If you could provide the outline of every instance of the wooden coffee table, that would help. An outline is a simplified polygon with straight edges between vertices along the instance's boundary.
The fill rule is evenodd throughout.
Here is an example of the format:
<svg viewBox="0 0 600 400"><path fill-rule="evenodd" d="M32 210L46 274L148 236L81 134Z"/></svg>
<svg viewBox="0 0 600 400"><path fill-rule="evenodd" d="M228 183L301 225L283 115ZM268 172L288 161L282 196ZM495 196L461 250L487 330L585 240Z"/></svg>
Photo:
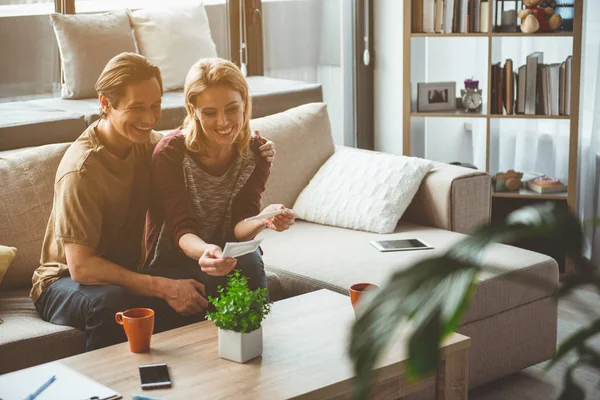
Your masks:
<svg viewBox="0 0 600 400"><path fill-rule="evenodd" d="M168 362L173 388L148 391L147 395L169 399L288 399L341 399L350 397L353 372L348 353L349 329L355 318L349 297L325 290L315 292L277 302L272 306L272 312L263 323L264 347L263 356L243 364L238 364L218 357L217 328L208 321L153 335L151 353L135 354L129 352L127 343L117 345L67 358L59 361L117 391L129 400L132 393L141 393L138 365L147 363ZM437 385L437 399L467 399L469 338L455 333L442 346L444 358L437 375L409 385L402 380L406 354L401 340L395 342L380 363L373 394L374 399L396 399L429 386Z"/></svg>

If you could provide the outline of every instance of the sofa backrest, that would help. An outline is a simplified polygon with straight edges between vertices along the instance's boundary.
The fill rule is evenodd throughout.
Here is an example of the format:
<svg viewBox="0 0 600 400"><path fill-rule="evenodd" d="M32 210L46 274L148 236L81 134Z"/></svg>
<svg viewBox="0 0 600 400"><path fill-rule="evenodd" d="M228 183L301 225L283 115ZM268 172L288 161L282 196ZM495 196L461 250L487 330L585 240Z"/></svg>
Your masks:
<svg viewBox="0 0 600 400"><path fill-rule="evenodd" d="M39 265L42 244L53 201L53 187L56 171L62 157L70 143L61 143L8 151L0 152L0 244L17 248L17 254L0 284L0 291L13 289L30 287L33 272ZM326 105L322 103L310 103L277 114L251 120L251 129L259 131L261 135L276 142L276 157L262 202L263 206L280 202L291 208L299 194L321 166L335 152Z"/></svg>
<svg viewBox="0 0 600 400"><path fill-rule="evenodd" d="M10 265L0 285L0 290L30 287L33 272L39 265L42 244L53 201L53 187L56 171L60 161L69 144L61 143L4 152L0 152L0 244L17 248L17 255Z"/></svg>
<svg viewBox="0 0 600 400"><path fill-rule="evenodd" d="M261 135L276 143L276 154L275 161L262 198L262 206L280 203L290 208L294 205L297 197L322 165L335 151L327 108L324 103L311 103L296 107L280 113L261 118L253 119L250 124L253 131L257 130Z"/></svg>

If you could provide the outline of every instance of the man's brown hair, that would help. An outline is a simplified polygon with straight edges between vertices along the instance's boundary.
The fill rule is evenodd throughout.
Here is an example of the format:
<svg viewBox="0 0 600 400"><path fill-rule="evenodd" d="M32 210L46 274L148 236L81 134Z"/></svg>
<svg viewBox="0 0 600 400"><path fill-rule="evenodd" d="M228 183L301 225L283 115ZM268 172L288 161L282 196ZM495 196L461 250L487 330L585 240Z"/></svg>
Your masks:
<svg viewBox="0 0 600 400"><path fill-rule="evenodd" d="M112 107L116 107L121 97L124 95L127 85L133 83L156 78L159 84L162 97L163 91L163 87L160 69L149 61L146 57L135 53L124 52L114 57L108 62L97 81L95 85L95 90L107 98ZM104 118L106 114L101 109L101 118Z"/></svg>

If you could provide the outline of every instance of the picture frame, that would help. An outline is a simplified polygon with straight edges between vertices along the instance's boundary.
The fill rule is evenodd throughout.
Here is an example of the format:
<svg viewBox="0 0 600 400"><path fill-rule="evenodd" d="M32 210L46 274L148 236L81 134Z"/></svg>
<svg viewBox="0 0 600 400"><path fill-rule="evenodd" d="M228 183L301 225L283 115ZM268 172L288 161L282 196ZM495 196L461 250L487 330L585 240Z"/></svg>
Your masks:
<svg viewBox="0 0 600 400"><path fill-rule="evenodd" d="M447 111L452 111L456 110L456 82L431 82L427 83L417 83L417 111L420 112Z"/></svg>

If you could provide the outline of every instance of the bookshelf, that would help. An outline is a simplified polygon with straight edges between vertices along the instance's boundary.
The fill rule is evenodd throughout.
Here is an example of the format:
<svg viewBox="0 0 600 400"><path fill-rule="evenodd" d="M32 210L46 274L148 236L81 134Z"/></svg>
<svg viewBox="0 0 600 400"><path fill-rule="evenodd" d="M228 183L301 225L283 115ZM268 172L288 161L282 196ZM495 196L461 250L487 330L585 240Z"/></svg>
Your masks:
<svg viewBox="0 0 600 400"><path fill-rule="evenodd" d="M414 118L424 119L433 118L457 118L482 120L485 125L485 170L490 174L490 159L491 127L493 121L511 119L557 121L567 121L569 125L568 150L568 188L566 193L541 194L525 189L514 192L492 193L492 218L500 218L517 208L543 201L553 201L558 203L560 207L565 207L572 213L576 213L578 154L579 104L582 46L583 0L574 0L573 32L564 32L526 34L519 32L497 32L494 19L496 0L490 0L488 20L489 32L479 33L432 33L412 32L412 8L416 0L410 0L405 3L403 19L403 55L404 63L402 81L403 79L403 132L402 137L403 155L411 156L412 126ZM509 115L489 113L489 106L492 102L492 60L493 46L503 39L514 40L520 38L538 38L542 40L552 40L552 38L566 38L572 45L571 52L572 58L570 102L570 115L536 115L514 114ZM411 87L415 84L412 77L412 45L417 40L437 40L441 38L449 38L454 41L478 39L487 42L487 82L480 82L480 86L483 90L483 104L481 112L467 112L463 110L427 112L418 112L413 101L416 97ZM550 251L551 255L560 263L562 275L573 272L573 264L559 255ZM463 82L456 82L457 97L459 97ZM546 253L540 246L531 249ZM519 65L514 65L514 69L518 69Z"/></svg>

